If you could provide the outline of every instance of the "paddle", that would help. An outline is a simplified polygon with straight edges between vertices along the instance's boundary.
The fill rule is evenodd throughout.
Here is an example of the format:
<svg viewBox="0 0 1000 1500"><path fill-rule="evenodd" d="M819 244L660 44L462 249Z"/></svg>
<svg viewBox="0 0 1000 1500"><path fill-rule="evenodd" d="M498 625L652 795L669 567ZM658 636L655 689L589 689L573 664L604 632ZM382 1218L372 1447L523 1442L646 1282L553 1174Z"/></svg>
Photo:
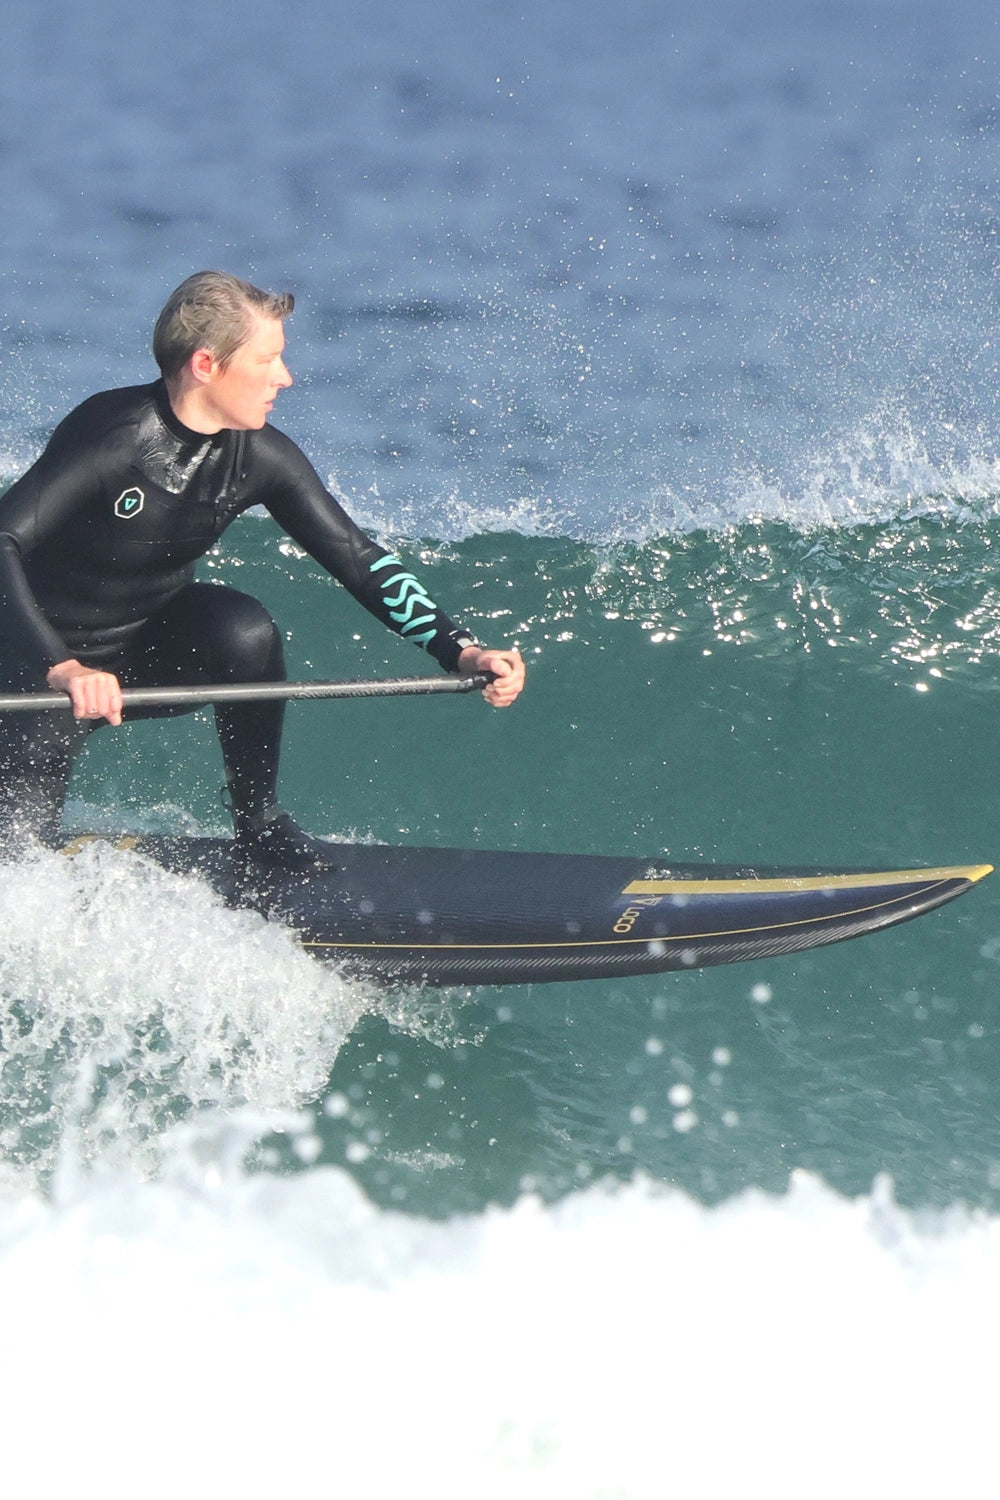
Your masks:
<svg viewBox="0 0 1000 1500"><path fill-rule="evenodd" d="M480 673L472 675L349 681L243 683L196 686L173 686L124 689L123 707L167 707L175 705L203 705L272 699L302 699L392 697L449 693L467 693L487 687L493 674ZM0 712L37 711L72 707L68 695L60 691L0 695Z"/></svg>

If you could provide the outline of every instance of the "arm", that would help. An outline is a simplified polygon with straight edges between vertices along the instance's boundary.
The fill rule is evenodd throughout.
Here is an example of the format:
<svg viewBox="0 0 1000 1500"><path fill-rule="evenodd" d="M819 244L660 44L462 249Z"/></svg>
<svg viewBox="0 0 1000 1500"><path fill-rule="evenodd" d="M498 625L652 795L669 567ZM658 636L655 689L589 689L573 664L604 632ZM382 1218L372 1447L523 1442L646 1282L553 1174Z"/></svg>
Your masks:
<svg viewBox="0 0 1000 1500"><path fill-rule="evenodd" d="M3 601L2 637L12 665L19 662L42 675L51 689L68 692L76 718L108 718L112 724L120 724L122 707L120 684L115 676L85 666L68 655L67 647L39 608L26 576L16 540L8 531L0 531L0 597ZM44 669L54 657L56 663Z"/></svg>
<svg viewBox="0 0 1000 1500"><path fill-rule="evenodd" d="M274 465L265 482L265 506L288 534L347 588L360 603L397 634L423 647L446 671L489 672L497 679L484 690L485 699L496 706L506 706L518 696L524 683L524 665L518 651L485 649L436 605L422 585L396 557L365 534L348 515L341 504L327 491L313 468L293 443L276 429L267 428L268 460Z"/></svg>
<svg viewBox="0 0 1000 1500"><path fill-rule="evenodd" d="M3 656L9 665L21 668L40 679L50 665L68 655L66 645L41 611L25 572L23 561L23 548L31 546L32 530L30 516L23 513L31 507L19 507L19 487L29 481L28 475L3 496L0 513L0 638Z"/></svg>
<svg viewBox="0 0 1000 1500"><path fill-rule="evenodd" d="M0 652L9 671L30 681L44 679L52 689L68 692L77 719L106 717L113 723L121 723L121 691L116 677L90 668L71 657L64 640L42 611L31 585L23 562L37 547L56 532L84 502L94 481L88 445L74 441L75 412L57 430L40 459L0 500Z"/></svg>

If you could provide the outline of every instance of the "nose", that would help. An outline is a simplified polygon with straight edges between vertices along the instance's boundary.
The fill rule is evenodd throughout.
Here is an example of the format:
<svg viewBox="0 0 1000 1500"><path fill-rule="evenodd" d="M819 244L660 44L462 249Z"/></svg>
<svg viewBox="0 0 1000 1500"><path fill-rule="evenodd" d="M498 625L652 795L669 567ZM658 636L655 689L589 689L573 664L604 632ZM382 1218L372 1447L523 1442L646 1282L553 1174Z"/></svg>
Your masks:
<svg viewBox="0 0 1000 1500"><path fill-rule="evenodd" d="M284 360L279 360L278 367L278 383L281 388L287 388L293 385L293 378Z"/></svg>

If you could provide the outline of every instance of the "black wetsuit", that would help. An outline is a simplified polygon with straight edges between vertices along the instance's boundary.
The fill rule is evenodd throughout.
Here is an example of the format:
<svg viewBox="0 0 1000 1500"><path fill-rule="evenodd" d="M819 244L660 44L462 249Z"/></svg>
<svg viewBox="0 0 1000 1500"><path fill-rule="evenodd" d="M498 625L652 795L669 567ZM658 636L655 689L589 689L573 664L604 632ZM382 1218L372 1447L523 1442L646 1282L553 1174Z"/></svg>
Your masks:
<svg viewBox="0 0 1000 1500"><path fill-rule="evenodd" d="M472 638L435 605L411 572L355 525L295 444L274 427L205 436L183 426L172 411L163 382L94 395L63 420L34 466L0 498L0 681L8 692L41 689L51 666L69 659L116 673L125 685L273 680L285 677L281 637L263 605L231 588L193 581L196 563L240 514L258 505L386 626L421 646L450 672ZM0 716L0 823L18 819L22 830L49 839L55 836L74 754L96 721L75 721L68 710ZM218 707L216 717L237 828L274 802L283 713L280 701Z"/></svg>

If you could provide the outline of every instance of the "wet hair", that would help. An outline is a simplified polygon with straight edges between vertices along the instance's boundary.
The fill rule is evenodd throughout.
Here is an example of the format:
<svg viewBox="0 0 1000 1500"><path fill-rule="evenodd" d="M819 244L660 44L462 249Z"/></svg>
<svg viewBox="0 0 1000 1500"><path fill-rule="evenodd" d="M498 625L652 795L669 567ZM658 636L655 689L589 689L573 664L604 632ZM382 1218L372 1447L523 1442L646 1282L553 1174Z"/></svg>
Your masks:
<svg viewBox="0 0 1000 1500"><path fill-rule="evenodd" d="M187 278L169 297L156 322L153 338L153 353L162 374L168 378L176 376L198 349L207 349L223 367L253 334L255 315L282 320L290 315L294 307L293 294L267 292L232 274L218 271L201 271Z"/></svg>

